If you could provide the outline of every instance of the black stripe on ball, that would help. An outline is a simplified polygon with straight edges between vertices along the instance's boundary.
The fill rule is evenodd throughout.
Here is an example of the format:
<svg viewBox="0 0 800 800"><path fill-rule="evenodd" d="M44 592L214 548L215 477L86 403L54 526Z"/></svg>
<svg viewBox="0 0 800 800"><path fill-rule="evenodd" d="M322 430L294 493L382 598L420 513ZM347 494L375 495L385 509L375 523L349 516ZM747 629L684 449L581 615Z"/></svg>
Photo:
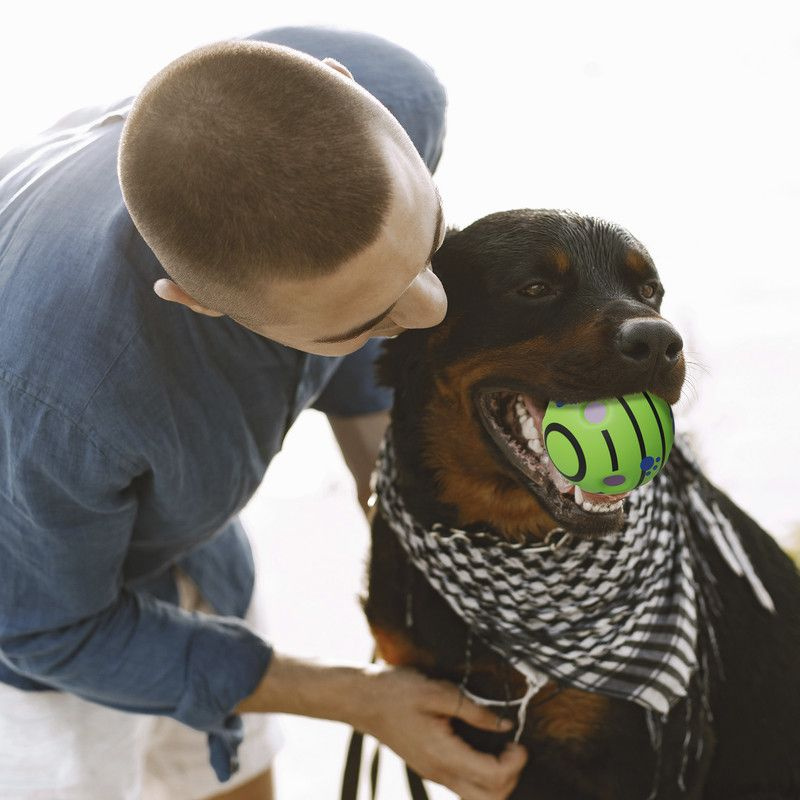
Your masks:
<svg viewBox="0 0 800 800"><path fill-rule="evenodd" d="M608 449L611 461L611 471L614 472L619 470L617 454L611 437L607 429L603 429L601 432Z"/></svg>
<svg viewBox="0 0 800 800"><path fill-rule="evenodd" d="M641 457L640 462L646 457L646 451L642 433L634 414L629 406L623 397L619 396L617 399L623 407L633 427L639 444ZM646 476L645 470L641 470L640 479L634 488L638 488L643 482Z"/></svg>
<svg viewBox="0 0 800 800"><path fill-rule="evenodd" d="M573 447L578 460L578 471L572 476L564 476L568 479L576 483L585 478L587 466L585 455L578 441L572 432L560 423L550 422L544 432L545 448L547 445L547 437L553 432L558 432L564 435Z"/></svg>
<svg viewBox="0 0 800 800"><path fill-rule="evenodd" d="M651 398L647 392L642 392L649 405L656 421L660 435L662 454L661 463L662 467L666 458L666 450L665 437L660 417L654 404Z"/></svg>

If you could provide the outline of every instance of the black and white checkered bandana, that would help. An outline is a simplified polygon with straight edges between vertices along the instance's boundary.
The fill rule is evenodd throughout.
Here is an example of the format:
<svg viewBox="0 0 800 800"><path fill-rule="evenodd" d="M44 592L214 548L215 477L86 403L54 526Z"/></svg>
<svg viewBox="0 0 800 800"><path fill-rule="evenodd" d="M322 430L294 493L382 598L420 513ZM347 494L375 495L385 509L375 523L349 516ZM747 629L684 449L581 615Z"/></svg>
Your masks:
<svg viewBox="0 0 800 800"><path fill-rule="evenodd" d="M373 481L382 513L414 565L472 631L531 680L541 682L542 674L573 687L632 701L664 718L675 702L688 694L690 681L699 664L698 626L711 624L697 612L705 606L698 594L696 576L707 569L690 540L690 523L713 541L730 567L749 582L759 602L774 612L771 598L754 571L732 527L701 482L699 470L686 443L677 439L669 461L656 479L634 491L626 501L626 528L612 535L591 540L565 535L546 547L541 542L511 543L490 530L460 530L436 524L426 529L412 517L396 488L391 430L386 435Z"/></svg>

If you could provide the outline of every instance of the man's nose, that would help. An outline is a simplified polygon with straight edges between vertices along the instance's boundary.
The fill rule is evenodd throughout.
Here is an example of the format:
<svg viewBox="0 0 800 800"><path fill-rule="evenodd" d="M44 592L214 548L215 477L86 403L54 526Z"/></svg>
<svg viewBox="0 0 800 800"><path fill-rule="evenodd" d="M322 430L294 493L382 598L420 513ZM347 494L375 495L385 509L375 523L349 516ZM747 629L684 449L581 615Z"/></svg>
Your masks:
<svg viewBox="0 0 800 800"><path fill-rule="evenodd" d="M444 319L447 309L447 298L441 282L431 269L424 269L399 299L389 316L394 323L404 328L422 328L431 327L438 324Z"/></svg>

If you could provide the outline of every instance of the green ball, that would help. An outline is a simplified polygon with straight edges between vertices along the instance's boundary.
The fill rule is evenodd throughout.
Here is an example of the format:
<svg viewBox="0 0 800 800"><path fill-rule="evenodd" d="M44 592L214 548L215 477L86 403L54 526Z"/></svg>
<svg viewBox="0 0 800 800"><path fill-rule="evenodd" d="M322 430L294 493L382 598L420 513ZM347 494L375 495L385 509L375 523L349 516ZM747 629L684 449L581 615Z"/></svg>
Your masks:
<svg viewBox="0 0 800 800"><path fill-rule="evenodd" d="M549 403L542 421L542 430L546 451L557 470L584 491L611 495L625 493L654 479L667 461L674 441L674 418L669 404L658 396L643 392L579 403Z"/></svg>

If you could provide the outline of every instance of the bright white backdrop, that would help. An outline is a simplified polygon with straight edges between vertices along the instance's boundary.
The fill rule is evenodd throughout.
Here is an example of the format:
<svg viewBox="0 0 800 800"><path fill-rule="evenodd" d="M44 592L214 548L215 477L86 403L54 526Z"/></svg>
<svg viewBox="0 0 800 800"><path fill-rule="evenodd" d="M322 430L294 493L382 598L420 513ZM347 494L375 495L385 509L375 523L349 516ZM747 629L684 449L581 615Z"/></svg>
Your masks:
<svg viewBox="0 0 800 800"><path fill-rule="evenodd" d="M692 432L711 478L782 541L800 524L794 493L793 459L800 448L796 391L800 388L797 227L800 198L798 82L800 75L800 11L794 2L620 2L495 2L474 11L466 4L407 2L401 4L308 2L286 7L235 0L213 3L141 1L127 4L76 1L68 4L30 2L5 9L0 35L0 152L74 108L130 95L169 60L200 44L284 24L323 24L367 30L391 38L419 54L434 67L450 93L449 132L437 178L450 224L464 225L488 212L515 207L556 207L605 216L626 226L649 247L668 290L663 312L683 333L692 362L692 387L675 411L679 426ZM353 489L323 418L310 412L302 416L245 515L256 543L277 642L285 651L359 661L369 654L369 641L354 598L360 587L367 532L355 505ZM288 744L278 763L279 800L335 798L344 733L339 725L287 719ZM383 787L382 800L404 797L394 764Z"/></svg>

